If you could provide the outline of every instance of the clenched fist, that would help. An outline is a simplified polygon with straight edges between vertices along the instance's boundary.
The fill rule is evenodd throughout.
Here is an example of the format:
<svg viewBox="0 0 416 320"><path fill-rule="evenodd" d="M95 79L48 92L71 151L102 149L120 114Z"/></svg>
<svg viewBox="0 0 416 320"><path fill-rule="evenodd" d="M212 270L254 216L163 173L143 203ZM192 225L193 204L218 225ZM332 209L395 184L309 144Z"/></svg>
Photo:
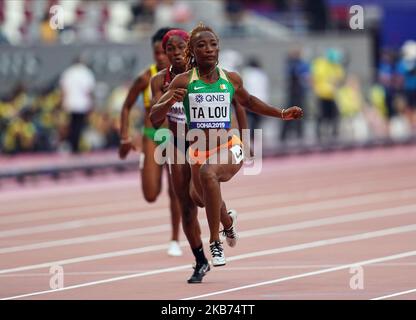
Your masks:
<svg viewBox="0 0 416 320"><path fill-rule="evenodd" d="M119 155L120 159L125 159L130 151L132 150L137 151L137 149L135 145L131 142L128 142L124 143L120 143L119 150Z"/></svg>
<svg viewBox="0 0 416 320"><path fill-rule="evenodd" d="M183 88L177 88L173 90L173 94L171 98L171 99L173 103L178 102L182 102L187 92L187 89Z"/></svg>
<svg viewBox="0 0 416 320"><path fill-rule="evenodd" d="M285 120L292 120L301 119L303 116L303 111L300 107L294 106L284 110L282 114L282 119Z"/></svg>

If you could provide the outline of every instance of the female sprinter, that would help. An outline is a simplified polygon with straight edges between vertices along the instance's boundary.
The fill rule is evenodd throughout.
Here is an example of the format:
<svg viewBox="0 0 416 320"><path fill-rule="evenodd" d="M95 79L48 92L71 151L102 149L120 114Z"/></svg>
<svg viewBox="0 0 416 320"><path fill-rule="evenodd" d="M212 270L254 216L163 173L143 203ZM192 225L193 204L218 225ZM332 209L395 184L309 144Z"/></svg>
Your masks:
<svg viewBox="0 0 416 320"><path fill-rule="evenodd" d="M191 174L190 166L185 157L185 151L188 147L185 137L186 129L186 117L182 102L177 102L171 106L165 115L168 119L169 127L173 135L174 152L172 160L170 164L174 189L179 199L182 210L182 223L184 231L196 260L195 268L191 278L188 279L188 283L200 283L203 277L209 270L209 265L204 253L202 243L200 226L197 217L197 208L190 196L189 189ZM153 97L150 117L152 121L152 113L154 109L159 109L159 105L154 105L164 93L172 80L176 75L186 71L185 51L189 37L188 33L180 29L176 29L168 32L163 38L162 45L169 60L171 65L170 67L161 71L151 79L151 85ZM233 209L221 215L221 221L224 226L224 234L226 235L227 243L231 246L236 245L237 235L235 229L236 212ZM237 111L237 117L242 127L246 128L247 126L244 109L240 108ZM182 143L185 148L178 147Z"/></svg>
<svg viewBox="0 0 416 320"><path fill-rule="evenodd" d="M142 147L141 169L142 183L142 189L144 197L147 202L155 202L161 191L162 179L162 172L163 168L155 162L153 155L157 145L154 140L155 130L152 126L149 117L151 102L151 96L150 79L159 71L169 66L169 61L164 52L162 45L163 37L171 28L162 28L155 33L152 38L153 55L155 63L145 70L138 76L130 90L123 105L121 116L121 140L119 150L119 157L124 160L131 150L137 150L129 134L129 114L132 107L136 101L139 94L143 92L143 97L145 108L145 116ZM181 212L179 202L173 190L170 179L168 179L169 183L169 188L170 206L172 230L171 241L168 248L168 254L172 256L178 256L182 255L181 249L178 243Z"/></svg>
<svg viewBox="0 0 416 320"><path fill-rule="evenodd" d="M275 108L263 102L254 96L249 94L244 87L240 76L236 73L226 71L217 67L219 50L219 39L212 29L200 23L191 33L187 49L187 60L192 69L175 77L171 83L168 90L161 98L152 111L152 124L160 125L171 106L182 100L189 128L202 128L205 138L205 143L213 143L209 137L210 135L215 136L217 129L206 129L209 128L222 127L227 132L230 128L231 102L234 100L251 111L260 114L288 120L301 118L303 114L302 108L294 107L286 109ZM210 248L213 266L225 265L226 261L219 235L219 228L221 211L226 209L221 194L220 183L228 181L238 172L242 165L243 158L241 141L236 136L232 136L226 143L221 144L217 142L215 148L199 149L195 150L189 146L189 156L191 161L191 172L192 178L191 195L196 203L201 202L205 205L210 232ZM225 114L217 114L213 107L225 110ZM227 163L218 162L218 155L221 159L224 155ZM190 142L200 144L199 138ZM216 103L212 104L214 95Z"/></svg>

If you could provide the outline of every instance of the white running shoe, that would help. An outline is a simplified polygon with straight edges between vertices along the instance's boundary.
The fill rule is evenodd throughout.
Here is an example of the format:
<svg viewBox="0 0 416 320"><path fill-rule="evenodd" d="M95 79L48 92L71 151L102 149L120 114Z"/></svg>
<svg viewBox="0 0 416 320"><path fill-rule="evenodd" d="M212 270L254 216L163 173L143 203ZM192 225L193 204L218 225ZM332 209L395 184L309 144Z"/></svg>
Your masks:
<svg viewBox="0 0 416 320"><path fill-rule="evenodd" d="M237 243L238 237L239 239L236 229L237 218L237 214L236 210L230 209L228 212L228 213L232 219L233 222L231 227L229 229L225 229L222 231L224 236L226 237L226 241L229 246L234 248Z"/></svg>
<svg viewBox="0 0 416 320"><path fill-rule="evenodd" d="M168 255L173 256L182 256L182 251L180 247L178 242L176 241L171 241L168 250Z"/></svg>
<svg viewBox="0 0 416 320"><path fill-rule="evenodd" d="M222 242L218 241L213 241L215 242L210 243L210 249L212 257L212 264L214 267L226 265L226 261L222 245Z"/></svg>

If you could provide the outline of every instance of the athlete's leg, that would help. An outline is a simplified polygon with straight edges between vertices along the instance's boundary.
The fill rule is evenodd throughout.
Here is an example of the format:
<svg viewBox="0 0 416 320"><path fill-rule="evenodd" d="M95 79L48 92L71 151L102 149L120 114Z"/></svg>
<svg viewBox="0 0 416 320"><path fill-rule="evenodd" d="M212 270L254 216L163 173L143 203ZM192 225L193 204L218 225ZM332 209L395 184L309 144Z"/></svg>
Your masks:
<svg viewBox="0 0 416 320"><path fill-rule="evenodd" d="M190 197L198 207L204 208L205 206L204 198L203 193L203 189L201 184L200 173L200 169L201 165L196 164L191 166L192 173L192 177L189 189ZM225 229L228 229L232 224L232 220L229 215L226 208L224 201L221 207L221 215L220 219L222 224Z"/></svg>
<svg viewBox="0 0 416 320"><path fill-rule="evenodd" d="M214 155L204 164L199 168L199 173L203 194L207 218L210 230L210 249L212 257L212 262L213 266L221 266L226 264L223 248L219 236L219 226L222 214L227 211L221 195L220 183L228 181L238 172L242 165L241 159L238 163L233 161L234 155L229 151L225 149L219 153L221 158L221 153L228 158L228 163L224 164L218 164L210 163L211 159L217 155ZM234 242L229 245L235 246L235 239L233 239ZM234 234L233 227L229 230ZM228 218L231 219L231 214ZM232 220L230 225L233 225ZM227 236L227 243L228 241L228 234Z"/></svg>
<svg viewBox="0 0 416 320"><path fill-rule="evenodd" d="M176 192L175 192L175 188L173 184L172 177L169 173L169 166L165 166L168 172L168 189L170 200L171 221L172 225L172 238L171 236L172 241L178 241L179 237L179 227L181 220L182 210L181 206L180 201ZM176 190L180 190L181 189L176 189Z"/></svg>
<svg viewBox="0 0 416 320"><path fill-rule="evenodd" d="M202 198L202 189L200 186L199 173L199 169L200 165L194 164L196 165L193 165L191 170L193 179L192 177L190 184L189 191L190 196L193 201L198 207L203 208L205 207L204 202Z"/></svg>
<svg viewBox="0 0 416 320"><path fill-rule="evenodd" d="M221 212L226 213L226 209L221 194L220 183L228 181L238 172L242 165L242 162L237 164L233 162L233 156L231 151L225 149L220 152L212 156L212 158L208 159L206 163L201 166L199 170L199 174L203 195L210 232L210 243L216 241L220 241L219 236L219 231L221 216ZM210 160L217 156L222 156L220 155L225 152L227 153L228 163L224 164L210 164Z"/></svg>
<svg viewBox="0 0 416 320"><path fill-rule="evenodd" d="M161 191L162 166L156 163L154 156L154 152L156 148L156 143L147 136L143 134L143 146L144 162L143 167L141 171L142 185L142 189L144 197L147 202L154 202L157 198Z"/></svg>
<svg viewBox="0 0 416 320"><path fill-rule="evenodd" d="M197 208L190 196L189 189L191 174L189 164L171 164L172 176L172 181L175 191L179 191L177 193L178 199L180 203L182 211L182 226L185 234L192 249L202 246L201 235L201 231L199 223L197 217Z"/></svg>
<svg viewBox="0 0 416 320"><path fill-rule="evenodd" d="M205 275L210 270L208 261L204 253L202 240L201 239L201 230L197 215L197 207L190 195L191 170L189 163L179 164L183 161L177 161L171 165L172 175L171 175L174 188L175 191L178 190L178 198L181 205L182 213L182 223L183 229L189 243L196 262L193 273L188 280L188 283L200 283ZM175 148L176 155L184 157L181 160L185 159L183 154Z"/></svg>

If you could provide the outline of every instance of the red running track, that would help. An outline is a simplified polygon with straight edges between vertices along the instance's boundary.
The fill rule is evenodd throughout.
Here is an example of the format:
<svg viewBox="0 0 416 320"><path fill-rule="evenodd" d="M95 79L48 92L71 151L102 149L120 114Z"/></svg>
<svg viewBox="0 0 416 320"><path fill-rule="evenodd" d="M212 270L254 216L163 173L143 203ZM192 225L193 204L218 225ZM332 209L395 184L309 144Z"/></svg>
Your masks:
<svg viewBox="0 0 416 320"><path fill-rule="evenodd" d="M191 274L192 255L183 235L181 243L184 253L183 257L169 257L166 252L170 231L167 195L165 190L155 204L146 204L140 192L140 182L136 173L129 173L88 178L78 177L69 180L34 182L19 188L15 186L3 188L0 194L0 298L7 299L298 299L416 299L416 146L395 148L297 156L264 160L261 175L250 176L240 173L230 182L223 185L223 195L228 207L238 209L238 230L241 237L236 248L225 247L227 266L210 269L202 284L187 285L186 280ZM202 224L205 250L208 251L206 238L208 229L204 211L200 209L199 217ZM55 290L56 270L63 271L63 289Z"/></svg>

